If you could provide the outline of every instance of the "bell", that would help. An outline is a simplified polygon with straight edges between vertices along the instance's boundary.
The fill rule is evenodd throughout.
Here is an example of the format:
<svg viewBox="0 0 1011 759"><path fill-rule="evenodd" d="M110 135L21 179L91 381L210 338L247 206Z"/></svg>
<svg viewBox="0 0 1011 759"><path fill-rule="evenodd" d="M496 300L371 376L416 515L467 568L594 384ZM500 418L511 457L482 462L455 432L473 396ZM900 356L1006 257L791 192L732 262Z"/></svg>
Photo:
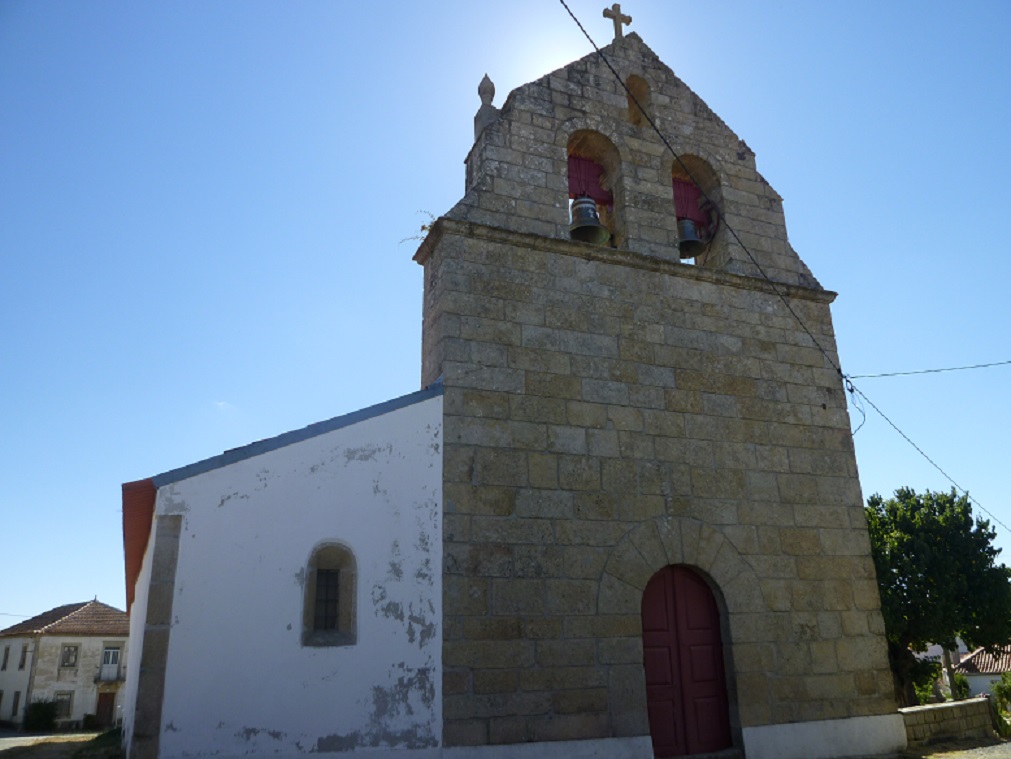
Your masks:
<svg viewBox="0 0 1011 759"><path fill-rule="evenodd" d="M610 238L610 231L600 223L595 201L588 197L580 197L573 200L571 207L570 237L574 240L597 245L605 244Z"/></svg>
<svg viewBox="0 0 1011 759"><path fill-rule="evenodd" d="M677 224L679 240L678 245L681 259L687 259L694 258L701 254L705 249L706 245L699 237L695 222L689 219L678 219Z"/></svg>

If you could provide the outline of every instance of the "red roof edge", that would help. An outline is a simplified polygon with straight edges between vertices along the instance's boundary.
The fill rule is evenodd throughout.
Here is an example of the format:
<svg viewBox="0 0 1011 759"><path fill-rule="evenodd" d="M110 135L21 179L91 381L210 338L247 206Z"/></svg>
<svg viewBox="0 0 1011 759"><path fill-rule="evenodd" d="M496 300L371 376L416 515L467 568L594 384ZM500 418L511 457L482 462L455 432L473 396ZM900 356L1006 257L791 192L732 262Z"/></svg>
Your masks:
<svg viewBox="0 0 1011 759"><path fill-rule="evenodd" d="M124 562L126 589L127 613L129 614L135 595L135 589L146 550L152 526L157 488L151 478L122 484Z"/></svg>

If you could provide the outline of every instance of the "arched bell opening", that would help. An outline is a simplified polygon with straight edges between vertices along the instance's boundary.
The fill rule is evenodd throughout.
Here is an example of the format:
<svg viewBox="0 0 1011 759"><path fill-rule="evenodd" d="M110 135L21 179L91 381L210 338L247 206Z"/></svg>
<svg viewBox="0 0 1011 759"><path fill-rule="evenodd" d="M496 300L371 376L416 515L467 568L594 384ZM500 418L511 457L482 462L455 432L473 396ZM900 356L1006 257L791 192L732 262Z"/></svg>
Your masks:
<svg viewBox="0 0 1011 759"><path fill-rule="evenodd" d="M625 237L622 203L621 161L617 148L606 136L591 130L578 130L570 135L567 146L568 166L568 194L570 201L570 239L592 244L620 247Z"/></svg>
<svg viewBox="0 0 1011 759"><path fill-rule="evenodd" d="M672 757L717 752L734 747L734 734L739 734L732 674L726 607L718 588L696 568L681 564L666 566L652 576L643 592L641 605L643 656L650 733L656 757Z"/></svg>
<svg viewBox="0 0 1011 759"><path fill-rule="evenodd" d="M719 212L722 196L718 175L707 162L697 156L683 155L672 164L672 184L674 205L677 223L679 256L702 266L708 258L720 228Z"/></svg>

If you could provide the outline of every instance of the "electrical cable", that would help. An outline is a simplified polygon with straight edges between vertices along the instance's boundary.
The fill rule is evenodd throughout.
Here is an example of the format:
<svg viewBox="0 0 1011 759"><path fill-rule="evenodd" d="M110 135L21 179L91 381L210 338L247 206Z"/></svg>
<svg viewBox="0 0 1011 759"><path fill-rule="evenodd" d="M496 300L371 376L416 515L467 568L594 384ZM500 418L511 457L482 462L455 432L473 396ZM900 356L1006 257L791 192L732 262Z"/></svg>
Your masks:
<svg viewBox="0 0 1011 759"><path fill-rule="evenodd" d="M862 428L866 422L866 413L856 394L856 389L855 387L848 377L844 377L844 381L846 389L850 394L855 409L861 413L862 417L860 424L851 432L851 436L855 436L858 431Z"/></svg>
<svg viewBox="0 0 1011 759"><path fill-rule="evenodd" d="M974 503L996 523L1009 533L1011 533L1011 529L986 508L964 488L960 485L910 438L861 391L851 384L850 386L904 439L925 459L957 489L963 493L968 499Z"/></svg>
<svg viewBox="0 0 1011 759"><path fill-rule="evenodd" d="M565 0L558 0L562 5L632 102L689 178L695 185L704 199L716 212L719 222L725 225L728 231L775 293L824 357L846 384L846 388L854 398L859 394L887 423L956 488L1006 531L1011 533L1011 529L984 507L937 464L871 401L869 397L853 384L849 375L844 374L832 357L819 342L803 320L791 305L777 283L770 278L726 219L718 205L713 202L649 115L572 11ZM851 434L855 434L863 426L862 422Z"/></svg>
<svg viewBox="0 0 1011 759"><path fill-rule="evenodd" d="M854 375L848 375L851 379L864 378L879 378L925 374L976 369L1007 365L1011 365L1011 360L956 367L941 368L876 374Z"/></svg>

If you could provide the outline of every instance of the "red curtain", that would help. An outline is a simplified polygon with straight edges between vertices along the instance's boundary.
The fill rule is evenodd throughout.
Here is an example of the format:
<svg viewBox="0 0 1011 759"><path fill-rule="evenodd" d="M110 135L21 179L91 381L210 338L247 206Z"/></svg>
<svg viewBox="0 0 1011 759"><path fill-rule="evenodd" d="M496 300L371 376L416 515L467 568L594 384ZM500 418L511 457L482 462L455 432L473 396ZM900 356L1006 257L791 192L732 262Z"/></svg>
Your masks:
<svg viewBox="0 0 1011 759"><path fill-rule="evenodd" d="M592 160L570 155L568 160L569 199L585 196L592 198L599 205L613 207L613 194L601 186L602 167Z"/></svg>
<svg viewBox="0 0 1011 759"><path fill-rule="evenodd" d="M673 177L673 188L675 211L678 219L688 219L700 225L708 225L710 220L708 215L699 208L699 201L701 197L701 191L693 182Z"/></svg>

